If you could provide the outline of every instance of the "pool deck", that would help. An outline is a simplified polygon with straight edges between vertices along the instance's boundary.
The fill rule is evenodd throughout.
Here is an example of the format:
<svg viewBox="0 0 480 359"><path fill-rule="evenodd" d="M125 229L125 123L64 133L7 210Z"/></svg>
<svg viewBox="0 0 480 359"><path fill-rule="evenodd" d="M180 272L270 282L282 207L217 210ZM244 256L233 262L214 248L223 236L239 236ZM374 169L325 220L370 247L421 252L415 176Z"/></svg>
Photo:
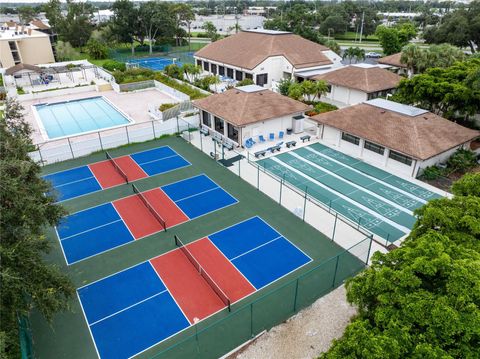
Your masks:
<svg viewBox="0 0 480 359"><path fill-rule="evenodd" d="M22 101L21 103L25 110L25 119L31 125L33 130L32 137L34 143L41 143L49 140L43 136L38 123L34 115L32 108L33 105L44 103L54 103L63 101L74 100L92 97L103 96L111 102L116 107L136 123L139 123L151 121L148 112L149 105L157 107L165 103L174 103L178 101L164 93L154 89L141 90L143 91L124 93L117 93L113 91L98 92L92 91L80 93L26 101Z"/></svg>

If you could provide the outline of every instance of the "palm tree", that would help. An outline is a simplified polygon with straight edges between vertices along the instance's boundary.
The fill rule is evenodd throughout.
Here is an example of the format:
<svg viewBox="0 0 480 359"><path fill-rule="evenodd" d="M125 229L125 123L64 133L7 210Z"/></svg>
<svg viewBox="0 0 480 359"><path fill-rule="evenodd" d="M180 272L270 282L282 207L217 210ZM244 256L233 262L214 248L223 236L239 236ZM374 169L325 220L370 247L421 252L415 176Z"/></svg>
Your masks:
<svg viewBox="0 0 480 359"><path fill-rule="evenodd" d="M411 78L419 67L423 67L426 59L425 55L420 47L416 44L408 44L403 48L401 53L400 62L406 65L407 69L408 77Z"/></svg>
<svg viewBox="0 0 480 359"><path fill-rule="evenodd" d="M362 49L358 47L348 47L344 52L342 58L345 59L345 58L349 59L349 64L351 64L353 59L355 58L355 62L359 62L357 61L365 59L365 50Z"/></svg>
<svg viewBox="0 0 480 359"><path fill-rule="evenodd" d="M185 74L189 82L193 83L196 79L198 75L202 72L202 70L200 66L188 63L186 63L182 65L182 70Z"/></svg>

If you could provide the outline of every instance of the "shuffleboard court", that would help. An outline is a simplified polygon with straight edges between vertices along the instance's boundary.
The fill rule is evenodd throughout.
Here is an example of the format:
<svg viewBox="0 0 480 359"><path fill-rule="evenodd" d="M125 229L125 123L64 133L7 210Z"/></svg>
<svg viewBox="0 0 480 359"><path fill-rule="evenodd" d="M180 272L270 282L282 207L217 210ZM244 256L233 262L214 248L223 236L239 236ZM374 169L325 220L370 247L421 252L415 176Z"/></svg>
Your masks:
<svg viewBox="0 0 480 359"><path fill-rule="evenodd" d="M392 185L421 199L428 200L442 197L442 196L427 189L383 170L374 166L352 157L319 143L316 143L308 146L317 151L349 166L363 172L384 182Z"/></svg>
<svg viewBox="0 0 480 359"><path fill-rule="evenodd" d="M74 213L63 218L56 230L67 264L72 264L161 231L165 231L169 228L237 203L237 200L205 175L204 174L119 199L114 201ZM172 186L177 189L175 193L176 200L172 199L167 192L172 192ZM189 195L186 201L185 195ZM205 191L207 185L209 190Z"/></svg>
<svg viewBox="0 0 480 359"><path fill-rule="evenodd" d="M157 148L129 155L113 158L109 157L107 152L107 160L54 173L43 176L44 179L52 183L53 188L53 192L57 194L58 201L64 201L130 182L182 168L190 165L190 163L168 146L163 146Z"/></svg>
<svg viewBox="0 0 480 359"><path fill-rule="evenodd" d="M187 244L176 242L178 248L171 251L77 289L78 296L99 357L103 359L116 358L129 358L142 352L204 319L220 311L225 310L231 305L309 263L313 260L284 237L260 217L253 217L216 233Z"/></svg>

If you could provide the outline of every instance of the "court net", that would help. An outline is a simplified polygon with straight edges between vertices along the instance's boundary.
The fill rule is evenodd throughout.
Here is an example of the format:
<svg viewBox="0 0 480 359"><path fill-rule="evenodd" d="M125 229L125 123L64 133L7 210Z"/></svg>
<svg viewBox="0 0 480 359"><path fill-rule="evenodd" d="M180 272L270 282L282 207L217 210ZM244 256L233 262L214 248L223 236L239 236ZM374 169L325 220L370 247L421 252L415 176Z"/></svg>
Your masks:
<svg viewBox="0 0 480 359"><path fill-rule="evenodd" d="M200 264L179 238L177 235L174 235L175 243L178 248L184 253L187 258L193 265L200 274L204 278L207 283L217 295L224 303L227 307L230 312L231 310L231 302L227 295L223 291L219 286L211 277Z"/></svg>
<svg viewBox="0 0 480 359"><path fill-rule="evenodd" d="M117 172L122 176L127 184L129 183L128 177L125 172L121 169L114 159L114 158L110 156L110 155L106 150L105 155L106 153L106 157L114 167Z"/></svg>
<svg viewBox="0 0 480 359"><path fill-rule="evenodd" d="M134 193L138 196L147 208L164 229L165 232L167 229L166 223L164 219L162 217L155 209L146 198L138 189L135 185L136 184L132 184L132 188Z"/></svg>

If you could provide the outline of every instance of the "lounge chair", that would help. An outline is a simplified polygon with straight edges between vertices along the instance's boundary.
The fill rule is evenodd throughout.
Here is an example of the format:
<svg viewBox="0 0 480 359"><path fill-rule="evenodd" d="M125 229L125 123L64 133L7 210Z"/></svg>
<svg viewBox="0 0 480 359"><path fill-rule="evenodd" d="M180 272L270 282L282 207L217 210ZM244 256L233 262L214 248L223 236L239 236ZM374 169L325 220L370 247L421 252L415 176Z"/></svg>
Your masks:
<svg viewBox="0 0 480 359"><path fill-rule="evenodd" d="M259 141L261 142L265 142L265 140L263 136L264 135L259 135Z"/></svg>
<svg viewBox="0 0 480 359"><path fill-rule="evenodd" d="M269 136L269 140L273 141L275 138L274 137L274 133L270 133Z"/></svg>
<svg viewBox="0 0 480 359"><path fill-rule="evenodd" d="M278 139L283 139L284 135L284 131L279 131Z"/></svg>

